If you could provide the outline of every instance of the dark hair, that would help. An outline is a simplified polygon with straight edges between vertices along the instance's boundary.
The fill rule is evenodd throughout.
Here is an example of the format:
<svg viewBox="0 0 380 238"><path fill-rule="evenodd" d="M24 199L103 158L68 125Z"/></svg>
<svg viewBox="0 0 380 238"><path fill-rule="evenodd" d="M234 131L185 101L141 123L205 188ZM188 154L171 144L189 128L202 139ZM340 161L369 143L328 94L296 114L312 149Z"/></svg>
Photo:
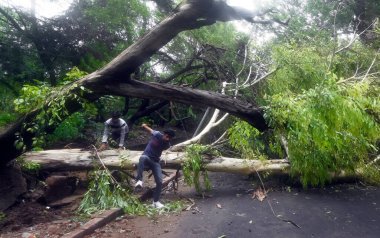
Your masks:
<svg viewBox="0 0 380 238"><path fill-rule="evenodd" d="M122 114L118 111L115 111L111 112L112 119L113 118L119 118L121 115Z"/></svg>
<svg viewBox="0 0 380 238"><path fill-rule="evenodd" d="M171 129L167 129L163 131L163 133L168 135L170 138L174 138L175 136L175 131Z"/></svg>

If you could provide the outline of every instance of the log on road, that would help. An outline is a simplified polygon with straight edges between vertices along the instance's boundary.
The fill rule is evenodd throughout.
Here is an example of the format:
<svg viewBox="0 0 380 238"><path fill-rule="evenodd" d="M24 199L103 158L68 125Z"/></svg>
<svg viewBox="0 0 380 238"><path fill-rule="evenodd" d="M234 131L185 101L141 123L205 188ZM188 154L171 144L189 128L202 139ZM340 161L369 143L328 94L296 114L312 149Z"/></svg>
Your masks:
<svg viewBox="0 0 380 238"><path fill-rule="evenodd" d="M61 150L49 150L37 152L29 152L23 155L26 161L33 162L40 164L40 171L73 171L90 170L100 166L100 161L94 152L88 151L83 151L79 149L63 149ZM289 168L289 163L285 160L269 160L265 161L259 160L248 160L224 157L217 157L212 159L205 159L204 170L215 172L223 172L249 175L257 171L286 172ZM142 151L136 151L126 150L122 151L112 150L108 150L97 153L105 165L111 170L116 169L131 170L135 169ZM173 152L165 151L162 155L162 160L161 164L162 168L168 168L179 169L186 158L184 152Z"/></svg>

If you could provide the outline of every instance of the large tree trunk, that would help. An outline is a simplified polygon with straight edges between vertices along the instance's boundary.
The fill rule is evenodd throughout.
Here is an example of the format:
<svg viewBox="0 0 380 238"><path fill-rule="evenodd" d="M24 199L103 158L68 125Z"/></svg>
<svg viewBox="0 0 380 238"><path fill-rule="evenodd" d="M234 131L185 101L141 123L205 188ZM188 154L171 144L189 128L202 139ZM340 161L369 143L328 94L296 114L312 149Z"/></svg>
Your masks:
<svg viewBox="0 0 380 238"><path fill-rule="evenodd" d="M90 74L74 83L67 86L66 90L61 90L60 93L66 98L64 106L68 109L68 115L81 108L81 105L73 95L77 95L91 101L95 100L101 96L108 94L137 97L142 98L154 98L180 102L186 104L205 107L209 106L215 108L228 112L249 122L260 130L266 129L267 125L263 117L261 109L254 104L244 102L222 94L169 85L136 81L131 79L131 74L137 70L140 65L149 60L150 57L182 31L200 28L200 27L213 24L218 20L225 21L242 18L236 10L230 7L224 1L200 0L193 0L188 2L176 10L176 12L164 20L139 40L129 47L103 68ZM46 104L30 113L26 114L19 122L5 131L0 133L0 145L3 152L0 161L0 166L2 166L22 153L22 151L15 148L13 143L17 139L14 132L20 132L20 138L30 137L26 130L22 130L23 124L32 122L39 111L50 106L51 101L47 100ZM31 146L31 142L24 139L28 148ZM84 94L82 87L87 89ZM248 18L245 13L244 18ZM52 95L51 99L56 98Z"/></svg>
<svg viewBox="0 0 380 238"><path fill-rule="evenodd" d="M229 96L218 93L172 85L166 84L152 83L130 80L125 83L115 83L111 85L99 85L100 88L94 87L90 88L95 92L103 93L107 90L109 94L124 96L128 96L144 98L164 99L201 107L209 106L215 108L219 108L224 111L236 116L248 122L260 130L264 130L267 129L267 125L262 115L263 113L261 108L253 104L244 102Z"/></svg>
<svg viewBox="0 0 380 238"><path fill-rule="evenodd" d="M89 151L82 151L78 149L67 149L63 150L50 150L38 152L30 152L25 154L25 160L40 164L40 171L71 171L90 170L100 166L100 161L97 155ZM249 175L258 171L268 171L285 172L289 167L289 163L285 160L270 160L266 161L256 160L248 160L224 157L216 157L218 158L206 159L204 161L204 169L208 171L217 172L225 172ZM107 150L98 154L104 164L110 169L115 169L134 170L142 153L141 151L123 151L119 152L115 150ZM162 156L161 168L169 168L176 169L180 168L185 159L185 154L182 152L164 152Z"/></svg>

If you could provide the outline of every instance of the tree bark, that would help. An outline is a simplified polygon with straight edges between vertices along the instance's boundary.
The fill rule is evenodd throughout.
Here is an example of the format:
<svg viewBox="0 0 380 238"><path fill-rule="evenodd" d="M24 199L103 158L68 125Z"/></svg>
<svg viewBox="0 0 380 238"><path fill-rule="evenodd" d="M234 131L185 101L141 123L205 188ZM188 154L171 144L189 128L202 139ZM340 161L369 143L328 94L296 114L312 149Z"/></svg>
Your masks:
<svg viewBox="0 0 380 238"><path fill-rule="evenodd" d="M66 105L62 105L68 109L68 114L75 112L81 108L81 104L73 95L77 95L83 98L83 91L79 89L83 87L87 89L85 98L91 101L95 100L103 95L109 95L109 94L142 98L154 98L180 102L185 104L203 107L213 107L230 113L247 121L260 130L264 130L268 127L262 115L262 111L258 106L254 104L238 100L228 96L217 93L169 85L136 81L131 79L131 74L137 70L140 65L149 60L149 58L170 41L179 33L186 30L196 29L205 26L214 24L217 20L224 21L243 18L238 15L239 12L230 7L224 1L200 0L192 0L177 8L174 13L168 17L119 55L103 68L92 73L77 81L73 84L67 86L67 90L61 90L64 94ZM24 138L30 136L27 132L22 130L22 125L33 121L40 110L49 107L51 101L47 100L46 104L23 116L18 123L11 127L0 133L0 145L3 152L8 151L0 157L0 168L16 157L22 154L22 150L14 148L14 142L16 138L15 132L20 132L20 137ZM25 140L27 148L31 148L31 142ZM244 14L244 18L248 17Z"/></svg>
<svg viewBox="0 0 380 238"><path fill-rule="evenodd" d="M240 118L248 122L258 129L262 131L268 128L264 118L263 117L263 110L256 105L239 100L229 96L218 93L184 87L165 84L143 82L140 81L131 80L125 83L115 83L110 85L95 87L90 88L95 92L123 96L127 96L143 98L163 99L200 107L208 106L222 110Z"/></svg>
<svg viewBox="0 0 380 238"><path fill-rule="evenodd" d="M56 171L72 171L91 170L101 165L99 160L91 151L82 151L78 149L65 149L63 150L50 150L38 152L31 152L24 154L26 161L33 162L40 164L40 171L47 171L51 172ZM234 173L247 175L260 171L285 172L289 167L289 163L285 160L270 160L266 161L256 160L248 160L224 157L216 157L218 158L204 159L204 169L208 171ZM122 170L134 170L142 153L141 151L123 151L119 152L115 150L105 150L107 151L100 152L99 155L104 164L110 169ZM162 168L167 168L176 169L180 168L185 159L185 154L182 152L163 152L161 163Z"/></svg>

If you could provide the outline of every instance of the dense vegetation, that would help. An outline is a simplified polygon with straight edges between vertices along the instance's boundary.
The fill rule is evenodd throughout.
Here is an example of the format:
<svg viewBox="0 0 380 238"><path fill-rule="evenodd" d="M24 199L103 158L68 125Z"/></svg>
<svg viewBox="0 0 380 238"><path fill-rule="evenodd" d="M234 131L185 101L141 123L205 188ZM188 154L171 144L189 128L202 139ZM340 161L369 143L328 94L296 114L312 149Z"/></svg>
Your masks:
<svg viewBox="0 0 380 238"><path fill-rule="evenodd" d="M137 70L133 76L138 80L184 86L223 93L261 106L270 129L263 132L258 131L246 122L231 118L212 131L216 135L208 137L203 143L208 143L228 129L230 146L245 158L289 158L293 175L300 176L304 185L324 185L334 173L364 171L370 181L380 181L379 164L378 160L380 139L380 83L379 74L380 66L378 62L380 31L378 20L380 5L377 1L321 1L278 0L272 10L248 24L250 33L237 31L233 23L218 23L196 30L182 32ZM54 141L69 141L82 136L86 128L99 131L96 124L104 121L110 111L121 110L131 126L142 121L162 125L168 124L192 134L196 127L192 121L200 122L205 109L186 106L172 102L122 97L113 95L105 96L93 101L77 98L81 108L71 116L64 107L66 98L56 96L69 87L76 87L75 81L85 75L99 69L165 17L173 6L159 4L154 8L140 0L124 1L120 0L100 1L81 0L74 2L64 15L50 19L40 18L30 12L0 5L0 90L1 94L0 127L4 128L21 115L41 106L48 98L55 97L52 104L42 110L33 122L24 126L33 136L33 149L45 148ZM14 142L20 148L25 147L26 142L21 139ZM225 153L229 145L225 144L219 150ZM80 88L79 93L86 94L86 88Z"/></svg>

